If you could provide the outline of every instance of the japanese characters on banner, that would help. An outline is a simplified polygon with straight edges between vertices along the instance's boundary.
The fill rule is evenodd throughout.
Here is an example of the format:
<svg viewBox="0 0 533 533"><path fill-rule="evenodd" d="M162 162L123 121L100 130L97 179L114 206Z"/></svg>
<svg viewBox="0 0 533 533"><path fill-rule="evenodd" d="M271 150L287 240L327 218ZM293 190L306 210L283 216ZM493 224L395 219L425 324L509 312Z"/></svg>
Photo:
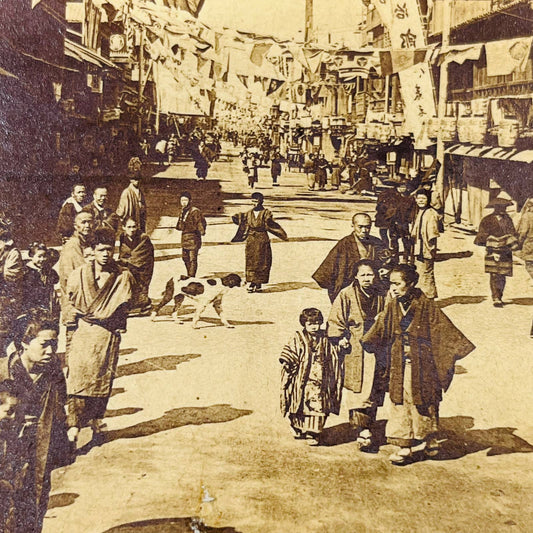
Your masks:
<svg viewBox="0 0 533 533"><path fill-rule="evenodd" d="M404 117L406 130L413 133L417 140L420 136L423 128L429 118L436 115L436 109L431 71L429 63L423 62L412 66L399 72L401 88L401 92L404 105Z"/></svg>
<svg viewBox="0 0 533 533"><path fill-rule="evenodd" d="M426 45L426 41L423 29L418 2L418 0L374 0L374 4L383 22L389 31L391 43L391 49L412 49L421 48Z"/></svg>

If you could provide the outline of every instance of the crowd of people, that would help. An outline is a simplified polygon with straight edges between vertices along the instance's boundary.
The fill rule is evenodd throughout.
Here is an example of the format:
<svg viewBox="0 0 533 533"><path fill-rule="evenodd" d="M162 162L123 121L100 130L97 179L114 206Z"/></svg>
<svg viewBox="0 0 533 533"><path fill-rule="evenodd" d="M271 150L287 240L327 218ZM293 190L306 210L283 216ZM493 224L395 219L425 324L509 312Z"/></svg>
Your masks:
<svg viewBox="0 0 533 533"><path fill-rule="evenodd" d="M74 461L80 429L90 427L97 442L105 428L104 417L118 363L121 336L126 330L128 317L154 314L149 292L154 268L154 246L146 232L147 212L139 157L132 157L127 165L130 184L124 189L115 210L107 206L108 190L98 183L91 192L83 182L75 182L58 215L57 232L63 242L60 252L42 243L31 243L26 262L12 239L9 219L0 216L0 489L0 528L7 533L40 532L47 506L52 468ZM353 216L353 232L336 244L312 276L319 286L327 290L332 305L326 319L318 308L305 308L300 315L301 328L284 348L280 357L282 368L281 406L297 438L318 445L328 414L338 414L343 401L363 452L377 447L374 428L378 407L389 401L386 439L399 448L390 457L394 465L408 464L421 456L438 455L438 410L442 395L452 382L454 363L475 348L438 307L434 268L438 238L443 229L443 210L429 182L412 192L405 182L386 182L377 200L376 224L381 238L371 236L372 218L364 212ZM528 271L533 278L533 201L526 201L517 230L505 210L510 201L498 196L488 204L495 212L482 220L475 243L486 248L486 266L495 307L501 307L506 277L512 275L512 254L520 249ZM285 241L289 237L264 204L264 194L253 192L251 209L231 217L238 227L233 242L245 242L245 268L248 293L258 293L269 280L273 260L269 233ZM187 280L197 280L198 254L208 224L190 192L181 192L176 229L181 232L181 251ZM194 290L207 292L224 325L233 327L221 313L221 294L242 281L233 273L221 280L195 281ZM60 320L66 331L65 354L57 355ZM280 175L281 155L276 151L271 163L274 184ZM188 293L177 293L175 286L167 296L181 302ZM245 149L245 166L253 167L254 152ZM332 175L341 170L339 161L331 165ZM325 166L317 156L315 173Z"/></svg>

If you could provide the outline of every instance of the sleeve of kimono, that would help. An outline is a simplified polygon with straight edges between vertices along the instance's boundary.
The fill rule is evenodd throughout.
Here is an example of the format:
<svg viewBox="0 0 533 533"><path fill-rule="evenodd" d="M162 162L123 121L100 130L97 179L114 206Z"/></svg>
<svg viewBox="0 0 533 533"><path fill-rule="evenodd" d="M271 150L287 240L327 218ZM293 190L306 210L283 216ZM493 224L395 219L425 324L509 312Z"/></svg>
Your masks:
<svg viewBox="0 0 533 533"><path fill-rule="evenodd" d="M127 195L127 190L124 190L121 195L119 201L118 205L116 209L116 215L123 221L129 211L129 201Z"/></svg>
<svg viewBox="0 0 533 533"><path fill-rule="evenodd" d="M385 351L388 343L386 336L386 331L387 315L388 305L385 310L377 315L375 322L372 326L362 338L360 341L365 351L373 353L380 353L381 351Z"/></svg>
<svg viewBox="0 0 533 533"><path fill-rule="evenodd" d="M312 276L319 286L325 289L329 289L334 287L339 271L338 264L338 260L340 253L340 245L338 242L330 251L322 263Z"/></svg>
<svg viewBox="0 0 533 533"><path fill-rule="evenodd" d="M486 219L483 219L480 223L479 229L474 241L474 245L484 246L486 245L486 241L488 236L489 236Z"/></svg>
<svg viewBox="0 0 533 533"><path fill-rule="evenodd" d="M198 217L197 228L201 235L205 235L207 226L207 223L205 218L203 214L199 211L197 213Z"/></svg>
<svg viewBox="0 0 533 533"><path fill-rule="evenodd" d="M517 228L518 238L519 247L522 248L525 241L527 237L529 232L530 223L533 227L533 218L529 218L528 213L524 213L521 217Z"/></svg>
<svg viewBox="0 0 533 533"><path fill-rule="evenodd" d="M11 249L7 255L4 267L3 275L6 282L15 283L21 281L24 275L24 264L20 252L16 249Z"/></svg>
<svg viewBox="0 0 533 533"><path fill-rule="evenodd" d="M288 368L291 374L296 370L301 358L301 342L296 334L284 347L279 358L280 363Z"/></svg>
<svg viewBox="0 0 533 533"><path fill-rule="evenodd" d="M433 208L431 214L432 215L428 221L427 226L427 232L428 240L432 240L438 238L440 234L439 229L438 214Z"/></svg>
<svg viewBox="0 0 533 533"><path fill-rule="evenodd" d="M341 293L334 299L327 322L327 334L330 339L338 339L342 337L350 337L347 319L350 311L350 301Z"/></svg>
<svg viewBox="0 0 533 533"><path fill-rule="evenodd" d="M73 216L72 212L73 208L72 204L65 204L61 209L59 213L56 228L57 233L63 237L69 236L73 233L74 229L73 224Z"/></svg>
<svg viewBox="0 0 533 533"><path fill-rule="evenodd" d="M285 231L274 219L272 213L268 210L266 210L265 221L268 231L276 236L281 239L287 241L288 237Z"/></svg>

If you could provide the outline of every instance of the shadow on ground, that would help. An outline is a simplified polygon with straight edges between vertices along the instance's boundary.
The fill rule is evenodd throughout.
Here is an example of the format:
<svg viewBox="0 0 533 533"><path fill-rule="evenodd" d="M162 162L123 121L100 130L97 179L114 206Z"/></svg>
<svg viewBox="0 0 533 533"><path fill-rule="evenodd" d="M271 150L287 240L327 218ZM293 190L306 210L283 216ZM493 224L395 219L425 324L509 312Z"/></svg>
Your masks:
<svg viewBox="0 0 533 533"><path fill-rule="evenodd" d="M105 413L105 418L119 417L119 416L135 414L143 410L142 408L134 407L126 407L128 408L114 409L107 409Z"/></svg>
<svg viewBox="0 0 533 533"><path fill-rule="evenodd" d="M116 378L156 371L162 371L175 370L178 365L200 357L201 357L201 354L186 354L184 355L165 355L142 360L142 361L130 363L122 365L117 368Z"/></svg>
<svg viewBox="0 0 533 533"><path fill-rule="evenodd" d="M437 459L442 460L453 460L484 450L488 450L487 455L491 456L518 453L533 453L533 445L514 434L515 428L504 427L481 430L474 430L474 418L466 416L455 416L447 418L442 418L439 423L441 436L446 439L441 445L441 449Z"/></svg>
<svg viewBox="0 0 533 533"><path fill-rule="evenodd" d="M453 259L469 258L473 255L472 251L468 250L468 251L453 252L447 253L437 253L435 261L437 262L441 262Z"/></svg>
<svg viewBox="0 0 533 533"><path fill-rule="evenodd" d="M266 293L274 293L285 292L304 288L308 288L317 290L321 290L319 286L314 282L284 282L275 284L269 285L261 292Z"/></svg>
<svg viewBox="0 0 533 533"><path fill-rule="evenodd" d="M240 533L232 527L221 527L221 528L206 526L200 518L167 518L147 520L120 525L107 530L103 533Z"/></svg>
<svg viewBox="0 0 533 533"><path fill-rule="evenodd" d="M64 507L68 507L66 506L72 505L79 496L79 494L75 493L57 493L59 494L54 494L50 496L48 506L48 510L55 508Z"/></svg>
<svg viewBox="0 0 533 533"><path fill-rule="evenodd" d="M125 348L119 350L119 355L122 356L129 355L136 352L137 350L137 348Z"/></svg>
<svg viewBox="0 0 533 533"><path fill-rule="evenodd" d="M510 303L516 305L524 305L529 306L533 305L533 298L514 298L510 300Z"/></svg>
<svg viewBox="0 0 533 533"><path fill-rule="evenodd" d="M323 446L333 446L355 442L359 432L346 422L335 426L325 428L321 434L320 443ZM371 452L375 453L379 450L379 446L386 444L385 431L386 420L377 420L372 429L374 446Z"/></svg>
<svg viewBox="0 0 533 533"><path fill-rule="evenodd" d="M237 409L227 404L220 404L204 407L186 407L169 410L162 416L156 419L144 422L122 429L110 431L104 434L105 443L120 439L135 438L149 436L164 431L181 427L188 425L198 425L229 422L251 414L252 410Z"/></svg>
<svg viewBox="0 0 533 533"><path fill-rule="evenodd" d="M452 296L453 297L444 298L435 302L438 307L443 308L453 305L472 305L481 303L487 299L485 296L474 296L462 295Z"/></svg>

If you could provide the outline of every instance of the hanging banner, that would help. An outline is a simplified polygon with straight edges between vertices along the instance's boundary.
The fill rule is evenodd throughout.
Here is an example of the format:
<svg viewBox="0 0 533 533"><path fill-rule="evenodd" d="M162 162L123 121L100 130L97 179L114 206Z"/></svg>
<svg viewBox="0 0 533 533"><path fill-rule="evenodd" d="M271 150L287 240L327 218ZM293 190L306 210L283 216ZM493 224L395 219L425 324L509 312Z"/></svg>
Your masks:
<svg viewBox="0 0 533 533"><path fill-rule="evenodd" d="M415 139L419 137L423 127L429 118L436 115L436 107L434 98L433 83L429 63L419 63L399 72L402 99L404 104L404 122L405 130L414 134Z"/></svg>
<svg viewBox="0 0 533 533"><path fill-rule="evenodd" d="M389 31L391 43L391 49L395 50L404 49L413 49L425 47L426 43L418 1L419 0L374 0L374 4L384 24Z"/></svg>

